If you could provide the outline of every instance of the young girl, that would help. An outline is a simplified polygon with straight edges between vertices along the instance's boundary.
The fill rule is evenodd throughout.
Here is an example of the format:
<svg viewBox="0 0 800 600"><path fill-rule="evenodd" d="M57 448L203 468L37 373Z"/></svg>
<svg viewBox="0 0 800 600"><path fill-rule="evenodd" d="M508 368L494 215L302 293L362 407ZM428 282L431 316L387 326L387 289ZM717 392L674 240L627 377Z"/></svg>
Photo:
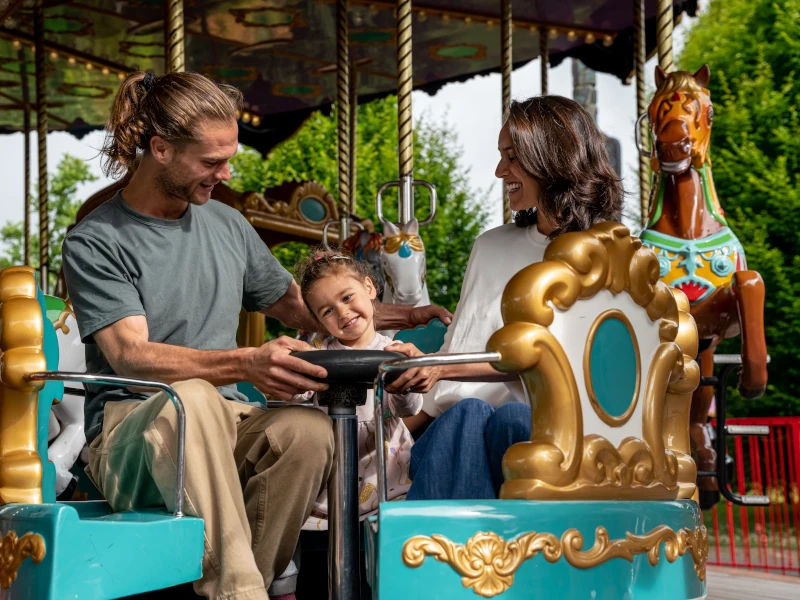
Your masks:
<svg viewBox="0 0 800 600"><path fill-rule="evenodd" d="M303 299L312 313L332 337L321 342L321 350L385 350L397 351L410 356L421 354L413 346L396 344L389 338L376 332L374 321L375 286L364 266L349 256L323 252L313 254L311 258L298 265L298 277ZM408 475L410 450L413 440L401 418L417 414L423 405L420 393L388 394L388 407L393 415L384 420L386 447L387 495L390 500L405 495L411 483ZM359 462L359 513L362 520L377 509L377 473L376 469L373 392L369 390L366 405L357 407ZM303 529L327 529L328 504L326 489L319 497ZM308 399L309 394L297 398Z"/></svg>

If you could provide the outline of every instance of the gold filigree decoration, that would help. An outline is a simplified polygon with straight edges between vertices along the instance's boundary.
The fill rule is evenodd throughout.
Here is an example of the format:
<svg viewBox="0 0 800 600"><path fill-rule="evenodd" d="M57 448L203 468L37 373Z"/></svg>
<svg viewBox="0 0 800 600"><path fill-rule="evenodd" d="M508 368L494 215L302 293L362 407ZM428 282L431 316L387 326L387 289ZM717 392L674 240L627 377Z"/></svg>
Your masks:
<svg viewBox="0 0 800 600"><path fill-rule="evenodd" d="M573 567L587 569L595 567L615 558L621 558L632 562L635 555L647 553L650 565L655 566L660 561L660 544L664 543L666 560L671 563L688 552L693 559L695 571L701 582L705 579L708 550L708 536L706 528L701 525L694 530L684 528L676 532L664 524L643 535L628 533L624 539L610 540L607 530L601 526L596 529L594 546L583 552L584 538L577 529L568 529L559 540L554 534L530 532L508 541L492 532L478 532L463 545L453 542L443 535L415 536L406 541L401 552L403 563L410 568L419 568L428 555L450 566L462 577L462 585L480 596L491 598L508 590L514 584L514 575L522 563L540 554L550 563L557 563L562 556Z"/></svg>
<svg viewBox="0 0 800 600"><path fill-rule="evenodd" d="M37 451L37 418L38 394L45 383L41 382L32 383L27 380L27 374L47 370L43 346L44 324L41 307L37 299L37 286L33 269L29 267L8 267L0 271L0 352L2 356L0 363L0 413L3 417L0 429L0 504L15 502L33 504L42 504L42 461Z"/></svg>
<svg viewBox="0 0 800 600"><path fill-rule="evenodd" d="M71 329L66 324L67 319L71 316L75 319L77 319L72 307L71 300L66 300L64 309L60 313L58 318L53 325L55 331L61 330L64 335L69 335Z"/></svg>
<svg viewBox="0 0 800 600"><path fill-rule="evenodd" d="M668 500L693 496L696 470L688 447L689 391L697 387L699 372L693 358L697 345L697 329L684 301L659 279L659 265L655 254L619 223L602 223L586 231L561 234L549 244L542 262L530 265L515 275L504 289L501 308L505 325L490 338L486 350L500 353L502 360L493 365L500 371L520 373L533 408L532 441L513 445L502 460L505 480L500 498L555 499L635 499ZM572 367L560 342L548 330L555 317L555 310L568 311L577 301L591 298L604 289L615 295L625 293L658 325L658 346L644 374L645 390L639 402L642 407L642 439L630 438L616 448L602 436L592 434L584 436L581 400ZM631 453L632 439L638 443L636 452Z"/></svg>
<svg viewBox="0 0 800 600"><path fill-rule="evenodd" d="M18 570L23 561L30 557L35 564L40 564L46 553L44 540L40 534L27 533L18 539L15 531L9 531L0 543L0 584L7 591L16 579Z"/></svg>

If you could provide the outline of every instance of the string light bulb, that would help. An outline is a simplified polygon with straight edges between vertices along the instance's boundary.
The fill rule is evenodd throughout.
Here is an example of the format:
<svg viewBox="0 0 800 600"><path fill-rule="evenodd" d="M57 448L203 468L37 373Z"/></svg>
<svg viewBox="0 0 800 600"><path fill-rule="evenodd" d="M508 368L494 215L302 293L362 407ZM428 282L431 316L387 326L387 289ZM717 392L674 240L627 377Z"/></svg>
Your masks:
<svg viewBox="0 0 800 600"><path fill-rule="evenodd" d="M258 127L259 126L261 122L261 118L257 115L253 115L252 118L251 123L254 127Z"/></svg>
<svg viewBox="0 0 800 600"><path fill-rule="evenodd" d="M21 44L19 40L13 40L12 45L13 48L15 49L19 49L21 46Z"/></svg>
<svg viewBox="0 0 800 600"><path fill-rule="evenodd" d="M420 11L418 14L418 18L419 22L425 22L427 19L427 13L424 11Z"/></svg>
<svg viewBox="0 0 800 600"><path fill-rule="evenodd" d="M73 57L69 57L68 59L68 63L71 65L73 65L76 63L76 59Z"/></svg>
<svg viewBox="0 0 800 600"><path fill-rule="evenodd" d="M576 40L577 36L575 32L576 31L569 31L567 35L567 39L571 42Z"/></svg>
<svg viewBox="0 0 800 600"><path fill-rule="evenodd" d="M613 43L613 36L609 35L605 35L603 41L603 45L606 47L610 47Z"/></svg>
<svg viewBox="0 0 800 600"><path fill-rule="evenodd" d="M556 29L549 29L549 35L550 39L555 39L558 37L559 33L560 32Z"/></svg>
<svg viewBox="0 0 800 600"><path fill-rule="evenodd" d="M122 81L123 79L124 81L125 77L124 73L120 72L118 72L117 75L118 80Z"/></svg>
<svg viewBox="0 0 800 600"><path fill-rule="evenodd" d="M489 29L490 30L494 28L494 21L490 20L487 20L486 23L487 29Z"/></svg>
<svg viewBox="0 0 800 600"><path fill-rule="evenodd" d="M50 59L54 61L58 59L58 54L55 52L51 52L50 55Z"/></svg>
<svg viewBox="0 0 800 600"><path fill-rule="evenodd" d="M442 20L443 24L447 24L450 22L450 18L449 14L446 14L446 13L442 15Z"/></svg>
<svg viewBox="0 0 800 600"><path fill-rule="evenodd" d="M586 44L590 44L594 43L596 39L594 35L592 33L588 33L585 38L585 42Z"/></svg>
<svg viewBox="0 0 800 600"><path fill-rule="evenodd" d="M94 66L92 63L88 63L88 61L85 65L86 70L93 70Z"/></svg>
<svg viewBox="0 0 800 600"><path fill-rule="evenodd" d="M242 122L247 123L251 122L251 115L250 113L245 111L244 113L243 111L241 118Z"/></svg>
<svg viewBox="0 0 800 600"><path fill-rule="evenodd" d="M102 71L101 71L104 76L108 76L110 72L108 68L106 67L102 68Z"/></svg>

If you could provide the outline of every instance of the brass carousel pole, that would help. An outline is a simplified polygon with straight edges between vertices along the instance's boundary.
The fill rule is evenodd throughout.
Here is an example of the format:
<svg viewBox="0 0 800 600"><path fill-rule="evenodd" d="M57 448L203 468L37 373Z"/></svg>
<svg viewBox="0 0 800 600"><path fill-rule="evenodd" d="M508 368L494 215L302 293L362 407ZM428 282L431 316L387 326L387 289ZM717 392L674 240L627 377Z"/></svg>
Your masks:
<svg viewBox="0 0 800 600"><path fill-rule="evenodd" d="M501 61L502 83L502 113L504 119L511 103L511 79L513 64L512 46L513 42L512 0L503 0L502 4L501 27ZM512 214L507 193L504 185L503 190L503 221L507 224L512 222Z"/></svg>
<svg viewBox="0 0 800 600"><path fill-rule="evenodd" d="M672 0L658 0L657 13L657 45L659 66L668 74L674 70L672 37L673 35L673 25L674 21Z"/></svg>
<svg viewBox="0 0 800 600"><path fill-rule="evenodd" d="M350 93L349 31L348 22L349 0L337 0L337 113L338 135L338 194L340 218L340 225L339 230L340 244L345 240L349 231L349 215L351 211L351 198L350 175L351 166Z"/></svg>
<svg viewBox="0 0 800 600"><path fill-rule="evenodd" d="M548 95L548 74L549 52L549 37L547 28L543 27L539 30L540 53L541 65L541 95Z"/></svg>
<svg viewBox="0 0 800 600"><path fill-rule="evenodd" d="M645 76L644 72L646 59L645 28L645 0L634 0L635 62L637 117L645 112L646 108L645 101ZM650 166L647 156L639 154L639 172L641 219L642 225L646 225L649 209L650 177ZM648 138L647 131L643 128L639 131L641 148L645 149L648 145Z"/></svg>
<svg viewBox="0 0 800 600"><path fill-rule="evenodd" d="M24 49L20 49L18 53L20 68L22 95L24 105L23 114L24 152L24 246L23 252L25 265L29 267L31 263L30 250L30 160L31 156L30 139L30 93Z"/></svg>
<svg viewBox="0 0 800 600"><path fill-rule="evenodd" d="M414 216L413 177L414 158L413 153L412 104L411 94L413 85L412 52L412 0L398 0L397 9L397 52L398 74L398 122L399 172L399 220L401 224L409 222Z"/></svg>
<svg viewBox="0 0 800 600"><path fill-rule="evenodd" d="M36 0L33 11L35 62L37 124L38 141L39 199L39 257L40 287L46 295L49 290L48 272L49 268L49 226L48 203L47 150L47 133L48 129L47 118L46 87L46 54L44 46L44 23L43 0Z"/></svg>
<svg viewBox="0 0 800 600"><path fill-rule="evenodd" d="M351 63L351 68L349 73L350 85L349 112L349 126L350 132L349 147L350 145L349 164L350 210L351 215L357 214L357 125L358 99L358 73L354 67L356 63Z"/></svg>
<svg viewBox="0 0 800 600"><path fill-rule="evenodd" d="M184 41L184 21L183 0L166 0L165 5L165 70L167 73L174 72L183 72L185 68Z"/></svg>

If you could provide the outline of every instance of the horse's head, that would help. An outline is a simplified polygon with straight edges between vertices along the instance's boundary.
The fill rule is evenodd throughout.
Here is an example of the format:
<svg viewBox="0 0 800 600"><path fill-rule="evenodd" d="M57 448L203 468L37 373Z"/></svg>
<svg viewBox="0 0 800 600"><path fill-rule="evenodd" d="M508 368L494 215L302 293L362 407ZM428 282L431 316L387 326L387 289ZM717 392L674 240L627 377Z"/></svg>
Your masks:
<svg viewBox="0 0 800 600"><path fill-rule="evenodd" d="M653 171L661 171L671 174L679 174L688 170L691 165L699 169L706 163L713 117L713 108L707 87L710 75L709 67L706 65L694 74L684 71L679 71L667 74L657 65L655 76L657 91L649 107L649 114L654 141L653 158L651 162Z"/></svg>
<svg viewBox="0 0 800 600"><path fill-rule="evenodd" d="M416 305L422 298L426 280L426 262L424 246L419 234L419 222L415 218L398 228L393 224L385 221L385 242L381 255L383 271L386 283L395 303L411 305Z"/></svg>

